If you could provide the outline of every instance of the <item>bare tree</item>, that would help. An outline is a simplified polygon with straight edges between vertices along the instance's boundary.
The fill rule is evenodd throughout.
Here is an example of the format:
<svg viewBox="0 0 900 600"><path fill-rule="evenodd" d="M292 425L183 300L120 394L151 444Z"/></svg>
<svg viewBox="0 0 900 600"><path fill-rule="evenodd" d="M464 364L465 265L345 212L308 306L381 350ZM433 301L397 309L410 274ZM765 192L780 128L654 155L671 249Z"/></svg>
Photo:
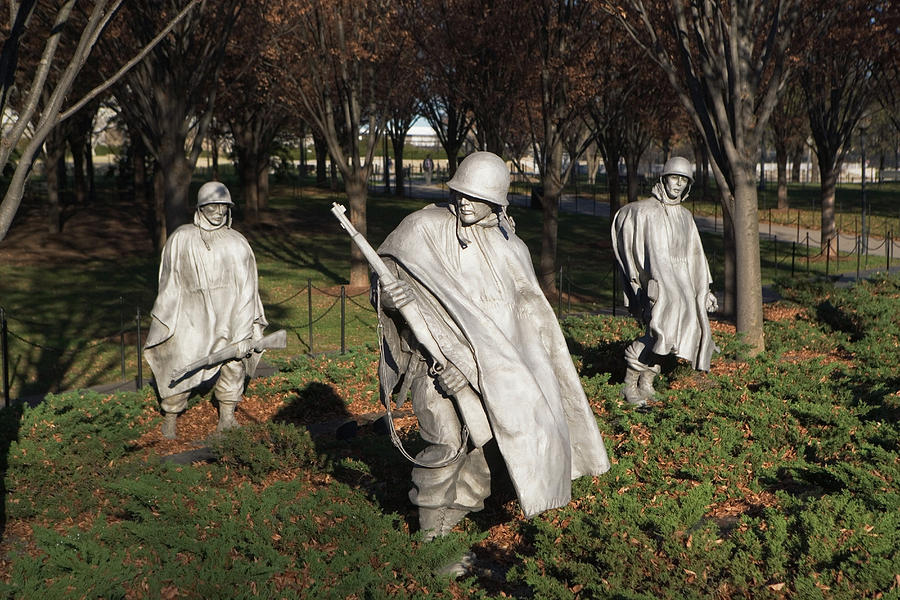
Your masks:
<svg viewBox="0 0 900 600"><path fill-rule="evenodd" d="M282 72L284 67L278 55L272 51L275 36L279 35L281 27L269 10L267 0L245 0L244 6L226 48L222 74L218 83L220 87L215 109L219 121L227 123L233 138L236 167L246 209L245 218L252 222L258 220L259 212L267 203L270 158L278 136L290 118Z"/></svg>
<svg viewBox="0 0 900 600"><path fill-rule="evenodd" d="M837 234L835 224L835 195L838 176L853 134L865 111L875 105L878 77L885 64L898 52L897 33L890 25L890 11L896 11L895 3L884 5L863 0L833 0L816 4L809 15L812 22L828 24L823 33L819 28L807 32L797 50L803 57L798 71L805 98L808 117L821 177L821 246L836 253L836 244L830 244Z"/></svg>
<svg viewBox="0 0 900 600"><path fill-rule="evenodd" d="M340 170L350 207L350 220L361 234L366 235L367 183L377 142L383 133L387 115L378 111L378 100L384 98L396 75L391 68L399 51L393 29L397 15L394 3L388 0L282 0L280 8L286 36L279 42L285 64L290 65L288 75L294 83L293 93L304 118L326 143L333 166ZM351 242L350 286L368 286L368 266L357 246Z"/></svg>
<svg viewBox="0 0 900 600"><path fill-rule="evenodd" d="M758 1L704 0L661 2L625 0L610 5L610 10L662 69L698 130L702 131L712 160L712 169L719 187L726 220L733 225L733 271L725 273L726 308L734 306L738 331L754 353L764 351L764 344L755 165L761 137L775 104L786 73L786 56L796 19L795 0Z"/></svg>
<svg viewBox="0 0 900 600"><path fill-rule="evenodd" d="M594 14L593 5L575 0L531 0L522 4L515 18L528 19L533 36L533 44L526 55L532 60L535 80L525 101L529 105L527 114L538 116L531 121L533 151L541 177L541 199L543 210L542 240L537 278L544 293L549 296L557 293L555 278L557 272L558 212L560 198L564 187L579 157L591 140L586 140L584 145L563 165L565 141L576 136L575 130L583 126L583 117L593 83L588 63L594 58L593 44L596 40L595 30L591 27L598 15Z"/></svg>
<svg viewBox="0 0 900 600"><path fill-rule="evenodd" d="M777 175L777 209L784 210L789 209L787 184L788 178L787 167L788 161L792 154L795 158L805 145L805 141L808 134L808 119L801 89L798 80L792 77L786 84L786 90L774 111L771 120L771 126L773 134L773 143L776 153Z"/></svg>
<svg viewBox="0 0 900 600"><path fill-rule="evenodd" d="M212 117L220 71L227 39L239 12L241 0L221 0L213 5L201 2L200 9L178 24L168 36L138 65L127 74L122 84L114 90L119 107L132 135L139 135L156 165L153 181L158 230L154 244L161 247L168 235L189 219L188 200L191 176L201 153ZM161 0L161 4L131 3L123 10L123 19L117 23L116 35L104 39L103 48L112 56L127 55L134 44L146 39L147 23L157 23L182 0Z"/></svg>
<svg viewBox="0 0 900 600"><path fill-rule="evenodd" d="M474 121L470 102L465 95L467 70L474 68L474 64L466 58L474 35L475 25L467 21L468 7L472 2L468 0L404 0L402 4L415 44L415 56L423 68L419 97L419 112L423 115L437 135L438 139L448 158L450 175L455 173L458 156Z"/></svg>
<svg viewBox="0 0 900 600"><path fill-rule="evenodd" d="M2 132L0 143L0 168L5 167L13 151L24 137L27 141L0 206L0 240L4 239L21 202L34 159L47 136L57 124L76 113L81 107L106 91L146 55L179 23L188 15L199 0L188 0L181 11L171 17L157 35L128 60L123 59L119 70L105 78L104 82L79 99L64 107L74 81L110 21L118 12L123 0L96 0L89 9L72 56L50 93L50 100L35 119L39 96L47 83L48 75L67 23L76 4L76 0L67 0L60 4L52 29L41 34L46 38L39 66L22 93L23 100L15 106L17 115L13 126ZM18 50L35 7L34 0L11 3L9 34L0 56L0 114L5 114L16 79ZM30 127L30 136L25 136Z"/></svg>

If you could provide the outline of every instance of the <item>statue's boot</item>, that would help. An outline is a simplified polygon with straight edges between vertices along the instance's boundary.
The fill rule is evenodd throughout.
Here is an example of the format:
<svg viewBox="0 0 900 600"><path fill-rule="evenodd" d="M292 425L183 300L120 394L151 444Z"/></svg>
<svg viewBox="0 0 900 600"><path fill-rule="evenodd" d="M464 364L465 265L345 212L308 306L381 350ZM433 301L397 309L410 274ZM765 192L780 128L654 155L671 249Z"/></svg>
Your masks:
<svg viewBox="0 0 900 600"><path fill-rule="evenodd" d="M437 537L446 535L452 530L454 526L464 518L468 511L446 507L436 508L427 508L419 507L419 514L420 527L424 533L423 539L427 542ZM436 574L456 578L469 574L474 566L475 556L473 552L466 552L458 559L451 562L436 570Z"/></svg>
<svg viewBox="0 0 900 600"><path fill-rule="evenodd" d="M420 528L423 532L423 538L425 542L430 541L437 537L446 535L452 530L454 526L464 518L468 511L446 507L434 508L429 508L419 507L419 520Z"/></svg>
<svg viewBox="0 0 900 600"><path fill-rule="evenodd" d="M177 424L176 422L178 414L171 412L164 412L164 420L161 427L162 436L168 439L176 439L177 435L176 430Z"/></svg>
<svg viewBox="0 0 900 600"><path fill-rule="evenodd" d="M448 576L455 579L471 574L475 564L475 554L470 551L463 554L460 559L446 565L435 572L439 575Z"/></svg>
<svg viewBox="0 0 900 600"><path fill-rule="evenodd" d="M216 430L218 432L233 429L240 428L240 424L235 420L234 413L237 403L235 402L225 402L219 401L219 418Z"/></svg>
<svg viewBox="0 0 900 600"><path fill-rule="evenodd" d="M629 367L626 370L623 389L620 394L628 403L634 406L641 407L646 406L647 399L642 391L638 387L641 372Z"/></svg>
<svg viewBox="0 0 900 600"><path fill-rule="evenodd" d="M658 366L649 369L640 373L638 384L638 391L646 401L651 401L656 400L657 392L653 386L653 382L660 371L660 367Z"/></svg>

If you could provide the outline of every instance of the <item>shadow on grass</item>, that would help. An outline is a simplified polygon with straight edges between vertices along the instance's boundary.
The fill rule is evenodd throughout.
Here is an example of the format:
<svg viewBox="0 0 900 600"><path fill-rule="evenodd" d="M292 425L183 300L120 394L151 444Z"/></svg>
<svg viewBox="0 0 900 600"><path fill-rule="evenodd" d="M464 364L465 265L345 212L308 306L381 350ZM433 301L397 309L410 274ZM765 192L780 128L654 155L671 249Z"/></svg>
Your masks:
<svg viewBox="0 0 900 600"><path fill-rule="evenodd" d="M412 532L418 530L417 508L409 500L408 493L412 486L411 472L414 465L406 460L391 441L386 414L376 413L360 417L352 415L346 408L344 400L329 385L313 381L299 391L297 397L275 415L272 421L304 426L310 431L318 454L325 457L332 466L333 475L339 481L370 496L385 513L395 513L403 517ZM485 510L467 515L480 529L485 530L499 523L512 520L508 503L517 497L496 443L493 439L485 448L491 472L491 496L485 501ZM398 437L408 453L413 456L426 447L415 426L401 426L398 420L414 416L409 404L393 411Z"/></svg>
<svg viewBox="0 0 900 600"><path fill-rule="evenodd" d="M156 261L140 260L123 264L115 261L95 261L77 266L61 264L51 267L23 267L12 273L9 291L3 295L9 319L10 341L10 381L18 398L40 396L75 386L84 387L115 382L120 377L123 354L130 368L125 377L135 375L137 338L135 318L138 306L144 316L150 308L146 305L155 293Z"/></svg>
<svg viewBox="0 0 900 600"><path fill-rule="evenodd" d="M17 441L23 409L23 404L14 404L0 411L0 542L8 542L4 534L6 530L7 518L7 508L6 504L9 491L6 487L6 483L9 460L9 453L12 443Z"/></svg>
<svg viewBox="0 0 900 600"><path fill-rule="evenodd" d="M410 520L410 504L406 495L409 485L409 470L403 468L405 462L392 444L383 419L358 419L347 410L345 401L328 384L312 381L296 393L296 397L273 417L273 422L289 423L307 428L313 437L317 453L325 457L332 466L335 479L349 486L364 491L378 503L386 513L395 512ZM398 431L411 454L418 451L417 440Z"/></svg>

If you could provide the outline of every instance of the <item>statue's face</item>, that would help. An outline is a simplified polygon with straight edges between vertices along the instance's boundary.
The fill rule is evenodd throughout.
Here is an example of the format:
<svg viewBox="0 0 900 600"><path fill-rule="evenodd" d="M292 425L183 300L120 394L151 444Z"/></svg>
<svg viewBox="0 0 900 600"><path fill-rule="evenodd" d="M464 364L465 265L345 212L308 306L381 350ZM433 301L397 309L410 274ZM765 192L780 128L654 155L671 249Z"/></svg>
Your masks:
<svg viewBox="0 0 900 600"><path fill-rule="evenodd" d="M466 197L458 194L456 198L456 203L461 223L466 226L472 225L479 222L489 215L493 212L493 205L483 201Z"/></svg>
<svg viewBox="0 0 900 600"><path fill-rule="evenodd" d="M663 181L666 193L672 199L680 199L688 183L688 178L682 175L666 175Z"/></svg>
<svg viewBox="0 0 900 600"><path fill-rule="evenodd" d="M200 211L204 218L214 227L220 227L225 224L227 218L228 208L229 208L227 204L217 203L209 204L200 207Z"/></svg>

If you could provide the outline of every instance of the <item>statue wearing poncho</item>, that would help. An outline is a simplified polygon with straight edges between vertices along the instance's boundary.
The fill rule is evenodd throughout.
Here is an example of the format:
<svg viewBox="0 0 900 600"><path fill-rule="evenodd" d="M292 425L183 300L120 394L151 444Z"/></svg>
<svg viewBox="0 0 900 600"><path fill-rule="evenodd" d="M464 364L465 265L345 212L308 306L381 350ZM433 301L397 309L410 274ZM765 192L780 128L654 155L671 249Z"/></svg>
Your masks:
<svg viewBox="0 0 900 600"><path fill-rule="evenodd" d="M690 361L695 369L709 371L712 354L717 350L711 334L708 313L716 310L717 302L710 290L711 276L698 231L691 214L682 204L688 194L692 180L690 165L685 158L675 157L667 162L661 177L652 190L650 198L625 205L614 216L612 226L613 247L624 286L626 306L646 326L646 332L626 350L627 369L623 396L632 404L642 406L656 395L651 383L660 370L659 357L672 354Z"/></svg>
<svg viewBox="0 0 900 600"><path fill-rule="evenodd" d="M252 250L243 235L230 228L230 194L222 183L210 182L201 187L193 224L182 225L169 237L163 249L159 273L159 290L152 312L152 321L144 349L144 355L154 374L165 419L162 430L165 437L175 438L176 415L186 409L189 392L200 385L215 379L215 394L219 404L219 430L235 427L234 407L242 398L245 375L254 371L261 355L254 352L245 360L235 360L201 369L172 383L174 372L229 345L261 338L266 322L258 290L257 268Z"/></svg>
<svg viewBox="0 0 900 600"><path fill-rule="evenodd" d="M377 251L408 287L431 333L449 363L481 397L496 442L526 517L567 504L571 497L571 480L580 476L601 474L610 468L606 450L556 318L537 283L528 250L516 234L501 205L478 200L456 190L451 205L430 205L406 217ZM383 397L388 398L399 390L397 401L402 402L409 389L423 439L431 444L416 457L421 462L438 462L452 454L460 444L460 425L454 405L428 371L428 360L405 332L404 324L395 311L382 310L383 346L380 374ZM432 535L442 535L467 512L480 510L490 491L490 474L481 448L473 448L458 461L442 468L414 468L411 500L420 507L420 526ZM472 202L489 207L482 218L470 216ZM457 175L472 158L502 160L488 153L476 153L461 164Z"/></svg>

